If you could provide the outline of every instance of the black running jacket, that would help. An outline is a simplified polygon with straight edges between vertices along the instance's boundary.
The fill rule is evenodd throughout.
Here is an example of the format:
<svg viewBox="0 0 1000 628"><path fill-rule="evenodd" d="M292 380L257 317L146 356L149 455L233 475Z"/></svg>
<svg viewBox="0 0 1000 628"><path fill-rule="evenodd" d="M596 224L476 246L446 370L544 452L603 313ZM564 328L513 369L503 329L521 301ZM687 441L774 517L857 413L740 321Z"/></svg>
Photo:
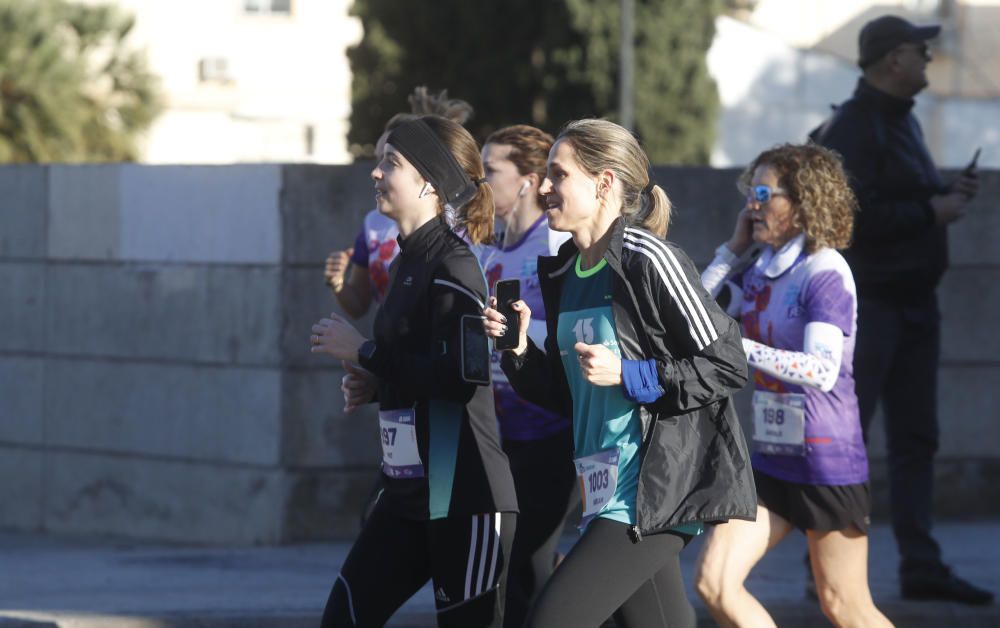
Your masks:
<svg viewBox="0 0 1000 628"><path fill-rule="evenodd" d="M752 520L756 517L756 497L748 449L730 396L747 382L747 365L737 324L721 310L701 285L699 273L681 249L619 219L613 226L612 239L604 256L612 270L612 308L623 359L644 360L655 358L662 395L654 402L641 405L643 443L637 495L637 523L630 532L636 542L644 535L692 522L718 523L733 518ZM566 242L555 257L539 257L538 270L548 328L545 353L532 343L521 357L505 351L500 363L516 391L527 400L572 417L572 401L556 342L560 299L564 277L576 261L578 250L572 240Z"/></svg>
<svg viewBox="0 0 1000 628"><path fill-rule="evenodd" d="M389 509L401 517L424 520L471 514L518 511L508 460L501 449L491 386L466 383L461 372L461 320L464 315L473 315L480 324L488 290L478 259L440 216L424 224L400 242L400 252L390 270L389 289L374 318L374 354L358 359L361 366L378 376L380 383L377 393L380 410L414 409L418 452L425 471L424 478L381 477L385 488L381 498Z"/></svg>

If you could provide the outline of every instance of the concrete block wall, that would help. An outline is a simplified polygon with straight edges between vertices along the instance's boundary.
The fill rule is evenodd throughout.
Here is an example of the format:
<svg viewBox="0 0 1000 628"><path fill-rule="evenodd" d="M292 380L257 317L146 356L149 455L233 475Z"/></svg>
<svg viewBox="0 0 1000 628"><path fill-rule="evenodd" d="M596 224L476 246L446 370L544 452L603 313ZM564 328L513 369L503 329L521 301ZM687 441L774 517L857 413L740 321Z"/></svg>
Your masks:
<svg viewBox="0 0 1000 628"><path fill-rule="evenodd" d="M323 485L313 502L338 502L353 486L316 479L334 469L351 478L350 457L365 448L346 442L355 435L338 429L345 423L319 408L334 408L339 378L333 365L306 359L289 348L307 345L308 323L333 307L314 268L298 268L294 242L286 250L285 223L316 229L317 215L304 211L293 193L284 196L284 167L273 165L218 167L152 167L113 165L0 168L0 277L6 297L0 312L0 500L16 508L3 508L0 526L19 529L202 542L271 543L302 536L301 528L328 533L349 526L335 519L307 524L310 505L302 486ZM304 189L330 218L334 215L336 186L325 193ZM356 215L346 216L343 242L330 238L330 245L347 245ZM307 408L289 401L291 395L311 400ZM371 476L374 453L363 466Z"/></svg>
<svg viewBox="0 0 1000 628"><path fill-rule="evenodd" d="M329 250L349 247L372 198L367 164L351 166L265 165L191 167L115 165L99 166L9 166L0 168L0 504L0 528L208 543L270 543L352 534L377 469L378 445L372 409L343 416L337 363L308 353L309 326L337 306L322 282L322 263ZM990 393L1000 387L999 342L989 329L1000 316L1000 253L995 245L1000 228L1000 173L983 174L983 191L967 218L951 230L953 265L941 289L945 328L941 379L942 441L938 501L943 514L998 514L1000 424ZM729 233L740 199L735 188L736 170L657 168L656 175L677 206L671 236L702 266ZM884 502L884 445L876 431L872 449L876 505ZM371 318L358 323L367 333Z"/></svg>

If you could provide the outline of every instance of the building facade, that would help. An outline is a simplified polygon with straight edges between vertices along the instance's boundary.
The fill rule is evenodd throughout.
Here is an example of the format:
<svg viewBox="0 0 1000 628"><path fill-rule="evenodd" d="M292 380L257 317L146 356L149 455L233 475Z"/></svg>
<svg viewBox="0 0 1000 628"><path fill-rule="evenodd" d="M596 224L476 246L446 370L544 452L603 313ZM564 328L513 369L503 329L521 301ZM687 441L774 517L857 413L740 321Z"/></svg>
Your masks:
<svg viewBox="0 0 1000 628"><path fill-rule="evenodd" d="M361 39L361 21L348 15L349 0L115 0L116 5L136 16L130 44L146 51L151 69L160 76L165 108L141 143L140 162L159 164L269 162L301 162L344 163L351 160L346 141L351 99L351 74L345 50ZM108 0L77 0L91 4L104 3Z"/></svg>

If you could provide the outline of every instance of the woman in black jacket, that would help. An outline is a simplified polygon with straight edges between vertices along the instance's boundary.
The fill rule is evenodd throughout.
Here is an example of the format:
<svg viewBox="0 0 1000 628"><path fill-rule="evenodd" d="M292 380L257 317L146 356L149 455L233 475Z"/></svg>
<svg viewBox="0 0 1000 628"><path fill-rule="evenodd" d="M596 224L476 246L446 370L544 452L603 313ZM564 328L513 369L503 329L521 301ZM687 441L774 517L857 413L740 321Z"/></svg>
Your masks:
<svg viewBox="0 0 1000 628"><path fill-rule="evenodd" d="M528 621L529 626L596 626L614 612L620 626L694 626L694 613L685 596L677 554L705 525L733 518L753 519L756 500L746 446L729 396L746 383L747 369L738 329L701 286L697 270L681 249L664 241L671 209L664 191L649 180L649 161L629 131L604 120L580 120L566 125L550 152L547 178L542 188L550 227L573 234L556 256L539 258L538 269L549 331L543 353L524 333L530 313L523 301L516 302L521 332L517 348L504 353L501 363L516 391L530 401L573 416L575 460L584 502L583 535L541 593ZM484 324L489 336L499 336L506 331L502 314L488 307Z"/></svg>
<svg viewBox="0 0 1000 628"><path fill-rule="evenodd" d="M343 318L332 314L313 327L313 352L326 352L344 361L348 373L344 381L346 410L378 399L384 491L351 550L332 589L323 617L323 627L380 626L429 579L433 580L439 627L501 627L504 576L512 538L517 507L508 462L500 447L489 372L488 341L482 331L481 314L487 295L486 281L476 257L454 229L461 229L472 245L492 237L493 202L475 141L460 125L432 115L396 126L387 139L383 158L372 172L379 211L398 222L400 253L392 268L389 288L374 320L374 339L366 340Z"/></svg>

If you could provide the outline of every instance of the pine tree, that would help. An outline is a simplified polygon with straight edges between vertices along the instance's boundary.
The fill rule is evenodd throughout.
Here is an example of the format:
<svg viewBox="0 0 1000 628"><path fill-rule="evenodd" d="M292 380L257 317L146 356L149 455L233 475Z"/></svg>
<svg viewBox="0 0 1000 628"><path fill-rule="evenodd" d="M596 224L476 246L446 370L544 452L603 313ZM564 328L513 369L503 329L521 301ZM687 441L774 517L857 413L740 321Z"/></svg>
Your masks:
<svg viewBox="0 0 1000 628"><path fill-rule="evenodd" d="M502 125L527 122L553 132L568 120L584 117L618 117L619 4L611 0L507 0L503 2L469 2L462 0L411 0L404 4L388 0L355 0L352 11L363 20L364 40L349 52L354 79L350 140L359 155L369 150L387 118L406 109L406 95L418 83L449 90L449 96L467 99L477 111L468 128L480 139ZM716 88L707 71L705 56L714 35L714 20L724 7L724 0L636 0L636 42L635 103L636 131L651 158L658 163L702 164L708 161L718 107Z"/></svg>
<svg viewBox="0 0 1000 628"><path fill-rule="evenodd" d="M136 137L150 125L160 109L156 80L147 67L144 56L127 48L126 39L133 26L133 19L111 6L92 6L75 4L61 0L0 0L0 162L46 162L119 161L136 159Z"/></svg>

